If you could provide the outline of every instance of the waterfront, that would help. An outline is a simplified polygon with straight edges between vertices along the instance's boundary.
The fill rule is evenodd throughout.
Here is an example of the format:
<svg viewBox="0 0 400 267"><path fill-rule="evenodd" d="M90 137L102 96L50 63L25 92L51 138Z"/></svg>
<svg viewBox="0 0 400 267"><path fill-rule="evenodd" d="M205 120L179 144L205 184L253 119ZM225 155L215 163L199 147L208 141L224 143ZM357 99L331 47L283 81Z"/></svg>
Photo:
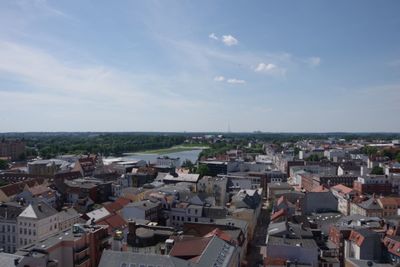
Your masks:
<svg viewBox="0 0 400 267"><path fill-rule="evenodd" d="M188 150L184 151L168 153L135 153L131 153L128 155L122 157L114 158L110 157L106 159L105 158L105 162L110 162L116 159L118 159L126 161L139 160L137 159L143 160L147 161L145 162L155 163L157 159L157 157L162 157L166 156L175 158L179 157L181 163L188 159L189 160L194 163L197 161L198 157L202 150L203 149L191 149L193 150Z"/></svg>

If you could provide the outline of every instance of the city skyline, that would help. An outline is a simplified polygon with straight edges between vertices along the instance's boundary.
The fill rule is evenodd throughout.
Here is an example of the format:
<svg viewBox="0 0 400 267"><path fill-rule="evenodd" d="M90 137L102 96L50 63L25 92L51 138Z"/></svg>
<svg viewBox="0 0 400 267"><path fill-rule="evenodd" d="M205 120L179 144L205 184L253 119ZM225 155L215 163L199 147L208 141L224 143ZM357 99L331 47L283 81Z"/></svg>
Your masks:
<svg viewBox="0 0 400 267"><path fill-rule="evenodd" d="M232 132L249 132L258 130L265 132L400 132L400 119L397 115L400 110L400 36L398 32L400 22L398 1L387 1L383 4L373 1L337 1L330 3L319 1L296 2L278 1L235 2L223 1L182 2L178 1L121 1L116 5L110 2L50 1L2 1L0 5L0 132L97 131L188 132L226 132L229 127Z"/></svg>

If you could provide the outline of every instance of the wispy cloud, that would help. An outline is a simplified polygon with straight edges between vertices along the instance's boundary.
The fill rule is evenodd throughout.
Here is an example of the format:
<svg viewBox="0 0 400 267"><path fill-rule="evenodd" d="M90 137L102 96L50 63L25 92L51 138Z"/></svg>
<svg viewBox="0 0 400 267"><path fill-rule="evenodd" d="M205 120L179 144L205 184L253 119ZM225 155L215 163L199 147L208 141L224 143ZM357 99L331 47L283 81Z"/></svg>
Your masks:
<svg viewBox="0 0 400 267"><path fill-rule="evenodd" d="M223 35L220 37L219 37L214 33L210 33L208 37L211 39L218 41L220 40L221 42L227 46L233 46L238 44L239 43L237 39L233 36L229 34L230 35Z"/></svg>
<svg viewBox="0 0 400 267"><path fill-rule="evenodd" d="M261 62L255 67L254 71L260 73L264 73L272 75L285 75L286 71L286 69L279 67L276 65L272 63L265 63Z"/></svg>
<svg viewBox="0 0 400 267"><path fill-rule="evenodd" d="M233 78L229 78L231 79L227 79L227 83L232 84L245 84L246 82L245 80Z"/></svg>
<svg viewBox="0 0 400 267"><path fill-rule="evenodd" d="M75 19L71 17L71 16L49 4L47 0L16 0L15 2L19 7L22 11L33 16L56 16L65 18L70 19Z"/></svg>
<svg viewBox="0 0 400 267"><path fill-rule="evenodd" d="M222 37L222 41L225 45L229 46L233 46L238 44L238 40L234 37L231 35L223 35Z"/></svg>
<svg viewBox="0 0 400 267"><path fill-rule="evenodd" d="M219 82L221 82L225 80L225 77L223 76L216 76L214 79L214 81Z"/></svg>
<svg viewBox="0 0 400 267"><path fill-rule="evenodd" d="M212 32L209 36L210 39L219 40L219 38L213 33Z"/></svg>
<svg viewBox="0 0 400 267"><path fill-rule="evenodd" d="M310 65L309 66L313 67L317 67L318 66L321 64L321 58L319 57L311 57L307 59L306 58L306 63Z"/></svg>

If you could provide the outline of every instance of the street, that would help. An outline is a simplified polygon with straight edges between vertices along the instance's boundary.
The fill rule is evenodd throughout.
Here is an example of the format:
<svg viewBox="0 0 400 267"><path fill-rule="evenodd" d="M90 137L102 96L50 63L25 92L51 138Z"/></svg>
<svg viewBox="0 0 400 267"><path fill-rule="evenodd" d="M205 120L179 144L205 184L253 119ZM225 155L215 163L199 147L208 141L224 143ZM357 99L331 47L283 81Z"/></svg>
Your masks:
<svg viewBox="0 0 400 267"><path fill-rule="evenodd" d="M264 206L261 210L257 225L254 232L253 240L249 244L247 251L247 255L246 259L249 267L258 266L263 266L263 258L260 252L260 248L265 245L266 236L268 227L270 220L270 213Z"/></svg>

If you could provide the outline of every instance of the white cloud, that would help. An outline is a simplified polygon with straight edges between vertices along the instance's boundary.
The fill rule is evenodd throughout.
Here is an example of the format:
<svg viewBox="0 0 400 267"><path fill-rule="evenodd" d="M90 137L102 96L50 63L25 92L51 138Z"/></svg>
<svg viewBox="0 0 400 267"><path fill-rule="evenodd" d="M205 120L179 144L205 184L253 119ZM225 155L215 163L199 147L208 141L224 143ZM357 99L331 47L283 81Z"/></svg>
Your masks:
<svg viewBox="0 0 400 267"><path fill-rule="evenodd" d="M258 72L269 72L274 70L277 69L277 66L271 63L266 64L264 63L259 63L256 68L255 71Z"/></svg>
<svg viewBox="0 0 400 267"><path fill-rule="evenodd" d="M227 83L234 84L244 84L247 82L244 80L233 78L230 79L229 80L228 78Z"/></svg>
<svg viewBox="0 0 400 267"><path fill-rule="evenodd" d="M272 75L285 75L286 71L286 69L277 66L277 65L270 63L265 63L261 62L256 66L254 70L255 72L264 73Z"/></svg>
<svg viewBox="0 0 400 267"><path fill-rule="evenodd" d="M223 76L216 76L214 79L214 81L219 82L221 82L225 80L225 77Z"/></svg>
<svg viewBox="0 0 400 267"><path fill-rule="evenodd" d="M316 67L320 65L321 61L321 58L319 57L311 57L307 59L307 63L312 67Z"/></svg>
<svg viewBox="0 0 400 267"><path fill-rule="evenodd" d="M211 39L218 40L220 39L213 33L211 33L208 37Z"/></svg>
<svg viewBox="0 0 400 267"><path fill-rule="evenodd" d="M223 35L222 37L222 41L225 45L230 46L236 45L238 44L238 40L234 37L231 35Z"/></svg>

